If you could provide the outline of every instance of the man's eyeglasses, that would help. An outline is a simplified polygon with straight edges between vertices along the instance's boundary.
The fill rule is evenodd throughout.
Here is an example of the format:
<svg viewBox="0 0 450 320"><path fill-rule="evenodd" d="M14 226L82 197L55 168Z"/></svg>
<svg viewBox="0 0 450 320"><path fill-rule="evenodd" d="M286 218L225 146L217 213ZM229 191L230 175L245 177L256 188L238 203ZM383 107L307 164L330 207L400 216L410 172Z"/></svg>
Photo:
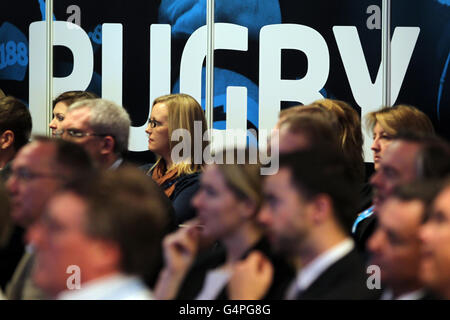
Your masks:
<svg viewBox="0 0 450 320"><path fill-rule="evenodd" d="M111 134L103 134L84 132L79 130L73 129L61 129L54 132L56 136L61 136L65 133L67 133L67 135L73 138L81 138L87 136L95 136L104 137L109 135Z"/></svg>
<svg viewBox="0 0 450 320"><path fill-rule="evenodd" d="M148 121L151 128L154 128L159 127L163 125L162 123L158 121L153 119L149 119Z"/></svg>
<svg viewBox="0 0 450 320"><path fill-rule="evenodd" d="M15 170L13 169L10 176L13 177L13 176L20 180L25 181L30 181L39 178L47 178L64 179L64 177L62 176L50 173L39 173L28 170L30 169L24 168L20 168Z"/></svg>

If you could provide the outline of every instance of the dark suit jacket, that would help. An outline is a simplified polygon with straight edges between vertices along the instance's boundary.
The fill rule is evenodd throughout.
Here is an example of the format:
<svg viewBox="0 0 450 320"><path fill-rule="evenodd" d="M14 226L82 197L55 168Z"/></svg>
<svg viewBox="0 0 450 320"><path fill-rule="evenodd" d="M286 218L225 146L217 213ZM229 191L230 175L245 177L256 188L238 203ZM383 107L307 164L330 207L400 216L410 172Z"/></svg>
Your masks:
<svg viewBox="0 0 450 320"><path fill-rule="evenodd" d="M0 245L0 284L1 288L5 293L6 286L11 279L17 266L19 263L24 253L25 245L23 239L24 233L24 229L18 226L11 224L8 231L8 237L6 238L6 242Z"/></svg>
<svg viewBox="0 0 450 320"><path fill-rule="evenodd" d="M8 300L47 300L49 297L38 287L34 283L32 279L32 273L35 263L35 253L30 252L26 250L25 251L20 261L15 270L11 280L8 284L6 290L6 296Z"/></svg>
<svg viewBox="0 0 450 320"><path fill-rule="evenodd" d="M360 185L360 197L359 199L357 212L359 213L362 212L372 206L372 199L373 195L372 186L368 183L364 183Z"/></svg>
<svg viewBox="0 0 450 320"><path fill-rule="evenodd" d="M122 168L125 167L134 167L140 169L140 168L136 163L132 162L127 159L123 157L121 157L122 161L121 162L116 169Z"/></svg>
<svg viewBox="0 0 450 320"><path fill-rule="evenodd" d="M433 292L430 290L426 289L424 296L423 296L418 300L448 300L443 298L442 298L437 294Z"/></svg>
<svg viewBox="0 0 450 320"><path fill-rule="evenodd" d="M367 261L368 255L366 248L367 242L368 240L374 232L376 228L377 224L377 217L375 213L363 220L358 224L354 234L353 235L357 248Z"/></svg>
<svg viewBox="0 0 450 320"><path fill-rule="evenodd" d="M297 296L297 299L304 300L344 300L378 299L381 294L381 290L376 289L372 290L368 289L366 283L369 275L367 274L362 260L356 249L354 249L327 269L304 291Z"/></svg>
<svg viewBox="0 0 450 320"><path fill-rule="evenodd" d="M226 257L226 251L222 245L217 244L215 249L206 253L201 256L197 257L196 261L186 277L177 295L177 299L184 299L188 300L195 299L202 290L207 272L220 266L225 263ZM294 276L295 272L293 268L288 265L284 259L272 253L268 242L264 237L243 255L241 260L244 260L249 254L255 250L262 252L271 262L275 269L273 282L269 290L263 299L278 299L281 293L285 291L290 279ZM215 300L228 300L227 287L225 287Z"/></svg>

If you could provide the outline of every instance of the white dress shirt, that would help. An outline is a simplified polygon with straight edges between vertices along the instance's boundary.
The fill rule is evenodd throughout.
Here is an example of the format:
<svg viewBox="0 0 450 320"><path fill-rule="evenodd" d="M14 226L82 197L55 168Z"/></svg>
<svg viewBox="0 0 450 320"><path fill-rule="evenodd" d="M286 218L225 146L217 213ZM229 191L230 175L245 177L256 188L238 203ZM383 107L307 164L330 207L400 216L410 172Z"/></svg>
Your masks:
<svg viewBox="0 0 450 320"><path fill-rule="evenodd" d="M215 300L220 293L223 289L228 283L231 277L231 273L230 270L222 267L222 268L215 269L207 272L202 290L196 298L196 300Z"/></svg>
<svg viewBox="0 0 450 320"><path fill-rule="evenodd" d="M350 238L346 238L346 239L321 254L308 264L297 271L297 275L287 292L286 299L290 300L295 299L299 292L304 291L328 268L353 250L354 246L354 241Z"/></svg>
<svg viewBox="0 0 450 320"><path fill-rule="evenodd" d="M81 284L81 289L67 290L60 293L57 297L58 300L154 300L153 295L140 278L135 276L131 276L119 273L113 275L100 278Z"/></svg>
<svg viewBox="0 0 450 320"><path fill-rule="evenodd" d="M109 170L115 170L122 164L123 160L123 158L119 158L110 166Z"/></svg>
<svg viewBox="0 0 450 320"><path fill-rule="evenodd" d="M424 289L420 289L410 292L399 295L398 297L394 299L394 296L392 290L388 289L386 289L380 298L380 300L417 300L422 299L425 295L425 291Z"/></svg>

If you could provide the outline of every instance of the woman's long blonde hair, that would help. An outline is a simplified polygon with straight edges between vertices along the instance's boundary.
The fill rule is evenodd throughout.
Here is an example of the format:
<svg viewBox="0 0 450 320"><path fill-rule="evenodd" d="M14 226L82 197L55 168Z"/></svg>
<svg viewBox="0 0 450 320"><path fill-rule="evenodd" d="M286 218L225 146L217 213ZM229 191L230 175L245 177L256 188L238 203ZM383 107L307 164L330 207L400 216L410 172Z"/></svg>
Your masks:
<svg viewBox="0 0 450 320"><path fill-rule="evenodd" d="M206 121L203 110L199 103L190 95L179 93L181 94L172 94L161 96L155 99L152 106L154 106L158 103L162 103L166 105L168 109L168 126L169 144L170 152L180 142L171 140L172 134L176 129L186 129L190 134L190 138L191 152L188 161L174 162L172 167L167 169L177 168L178 172L178 175L185 174L191 174L202 170L204 164L203 153L207 144L207 141L203 141L203 136L207 128ZM193 141L196 137L194 134L194 125L196 121L201 122L201 141ZM199 146L201 143L202 151L202 156L201 163L195 163L194 158L194 148ZM162 158L159 158L155 164L155 166L160 163Z"/></svg>

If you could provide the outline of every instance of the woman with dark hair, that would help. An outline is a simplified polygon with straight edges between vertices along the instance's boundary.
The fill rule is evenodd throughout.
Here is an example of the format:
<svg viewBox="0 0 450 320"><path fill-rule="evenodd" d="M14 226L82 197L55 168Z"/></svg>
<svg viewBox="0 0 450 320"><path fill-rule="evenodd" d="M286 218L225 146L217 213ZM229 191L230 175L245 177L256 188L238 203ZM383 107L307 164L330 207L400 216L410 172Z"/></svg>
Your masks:
<svg viewBox="0 0 450 320"><path fill-rule="evenodd" d="M84 91L68 91L59 95L53 102L53 118L49 125L49 126L52 131L52 135L53 137L57 136L56 132L61 129L61 122L64 120L68 107L75 102L87 99L95 99L99 97L95 94L90 92Z"/></svg>

